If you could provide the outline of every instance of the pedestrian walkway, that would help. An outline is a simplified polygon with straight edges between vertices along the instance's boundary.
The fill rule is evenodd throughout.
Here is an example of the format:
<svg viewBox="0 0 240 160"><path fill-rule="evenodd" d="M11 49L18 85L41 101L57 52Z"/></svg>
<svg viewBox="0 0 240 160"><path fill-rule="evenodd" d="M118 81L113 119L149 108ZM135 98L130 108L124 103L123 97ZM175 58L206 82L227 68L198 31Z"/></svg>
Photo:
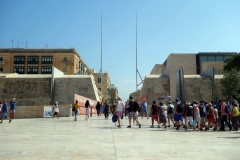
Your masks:
<svg viewBox="0 0 240 160"><path fill-rule="evenodd" d="M9 124L7 120L0 124L0 141L1 145L0 154L0 159L5 160L18 159L23 160L27 159L32 160L38 159L47 160L53 160L57 159L68 160L92 159L97 160L119 160L124 159L149 160L172 159L239 159L240 132L235 132L191 131L186 132L181 127L180 131L176 131L172 126L166 130L163 128L150 128L151 123L151 119L143 119L139 117L142 127L135 126L131 128L126 128L128 124L128 119L124 116L122 128L117 128L110 118L106 121L103 115L99 117L95 115L85 122L85 116L79 116L78 121L74 121L74 117L61 117L58 119L45 118L31 119L18 119L14 120Z"/></svg>

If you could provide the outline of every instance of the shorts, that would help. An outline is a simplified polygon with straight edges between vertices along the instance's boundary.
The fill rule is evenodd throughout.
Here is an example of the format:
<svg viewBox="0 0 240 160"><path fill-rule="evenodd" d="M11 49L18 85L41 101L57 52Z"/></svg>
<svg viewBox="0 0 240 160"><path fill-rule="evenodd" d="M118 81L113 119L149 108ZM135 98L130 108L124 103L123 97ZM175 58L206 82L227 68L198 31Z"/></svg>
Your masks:
<svg viewBox="0 0 240 160"><path fill-rule="evenodd" d="M191 116L187 116L186 119L186 124L184 125L188 126L188 121L191 123L189 124L193 124L193 117Z"/></svg>
<svg viewBox="0 0 240 160"><path fill-rule="evenodd" d="M147 110L146 109L142 109L142 114L147 114Z"/></svg>
<svg viewBox="0 0 240 160"><path fill-rule="evenodd" d="M10 113L15 113L15 110L12 110L11 108Z"/></svg>
<svg viewBox="0 0 240 160"><path fill-rule="evenodd" d="M208 114L207 116L207 120L211 121L215 121L214 114Z"/></svg>
<svg viewBox="0 0 240 160"><path fill-rule="evenodd" d="M174 115L175 114L171 113L167 115L167 118L172 119L174 119Z"/></svg>
<svg viewBox="0 0 240 160"><path fill-rule="evenodd" d="M128 117L130 119L134 118L132 119L136 120L137 118L136 112L129 112Z"/></svg>
<svg viewBox="0 0 240 160"><path fill-rule="evenodd" d="M196 116L195 119L196 122L199 123L201 122L201 117L200 116Z"/></svg>
<svg viewBox="0 0 240 160"><path fill-rule="evenodd" d="M54 112L53 116L56 115L58 115L58 112Z"/></svg>
<svg viewBox="0 0 240 160"><path fill-rule="evenodd" d="M123 114L123 111L118 111L117 113L118 119L122 119L121 118Z"/></svg>
<svg viewBox="0 0 240 160"><path fill-rule="evenodd" d="M8 117L7 112L2 112L1 118L7 118Z"/></svg>
<svg viewBox="0 0 240 160"><path fill-rule="evenodd" d="M174 115L174 121L182 121L183 119L182 114L177 113L175 114Z"/></svg>
<svg viewBox="0 0 240 160"><path fill-rule="evenodd" d="M158 121L158 115L156 114L157 115L152 115L152 119L154 122L154 120Z"/></svg>
<svg viewBox="0 0 240 160"><path fill-rule="evenodd" d="M205 117L201 117L201 124L205 123Z"/></svg>

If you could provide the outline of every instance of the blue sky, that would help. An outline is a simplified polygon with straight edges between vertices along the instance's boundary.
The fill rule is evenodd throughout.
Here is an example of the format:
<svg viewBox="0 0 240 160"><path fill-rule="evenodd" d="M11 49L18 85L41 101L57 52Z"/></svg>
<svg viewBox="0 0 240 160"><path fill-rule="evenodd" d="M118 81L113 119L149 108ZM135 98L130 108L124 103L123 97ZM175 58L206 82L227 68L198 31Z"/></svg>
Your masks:
<svg viewBox="0 0 240 160"><path fill-rule="evenodd" d="M103 72L108 72L112 83L118 87L120 96L125 101L128 97L130 93L136 91L136 75L135 71L136 61L135 57L136 51L136 11L138 22L138 70L143 78L150 73L154 65L163 63L170 53L191 53L221 51L221 52L230 51L240 52L240 18L239 0L164 0L121 0L116 1L108 0L5 0L0 0L0 48L12 48L12 38L14 41L14 47L20 47L26 47L26 42L28 42L28 48L46 48L46 44L50 48L69 48L74 47L90 68L100 71L101 26L101 12L102 14L102 22Z"/></svg>

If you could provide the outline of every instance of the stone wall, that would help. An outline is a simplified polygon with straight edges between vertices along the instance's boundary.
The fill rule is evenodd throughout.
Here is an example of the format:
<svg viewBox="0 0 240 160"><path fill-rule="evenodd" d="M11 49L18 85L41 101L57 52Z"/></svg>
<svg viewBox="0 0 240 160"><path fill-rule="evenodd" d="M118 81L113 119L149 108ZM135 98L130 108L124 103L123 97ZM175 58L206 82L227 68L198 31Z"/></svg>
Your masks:
<svg viewBox="0 0 240 160"><path fill-rule="evenodd" d="M171 100L174 100L176 96L176 87L175 76L175 72L178 68L182 66L184 71L184 75L195 75L197 74L196 63L196 54L170 54L166 61L166 69L168 69L170 68L169 72L170 84L170 90Z"/></svg>
<svg viewBox="0 0 240 160"><path fill-rule="evenodd" d="M43 118L43 111L44 105L40 106L16 106L16 119L33 118ZM59 111L60 109L59 116L62 117L67 117L72 116L72 114L71 107L68 105L63 105L59 104ZM10 109L8 109L8 114L10 117ZM49 106L51 105L46 105Z"/></svg>
<svg viewBox="0 0 240 160"><path fill-rule="evenodd" d="M186 77L185 75L184 80L185 98L186 101L192 102L192 100L197 100L199 101L203 99L208 100L206 101L211 102L212 100L212 83L211 78L207 78L201 77L198 75L195 76L197 77Z"/></svg>
<svg viewBox="0 0 240 160"><path fill-rule="evenodd" d="M83 75L85 76L61 77L55 78L54 97L54 101L58 101L61 104L65 104L69 105L74 103L74 94L77 94L82 96L87 97L94 100L99 101L99 98L97 93L97 89L95 85L93 84L94 82L93 76L89 75Z"/></svg>
<svg viewBox="0 0 240 160"><path fill-rule="evenodd" d="M145 80L140 93L140 97L144 95L146 95L146 100L148 104L152 104L153 99L154 100L157 101L158 97L162 96L169 95L169 79L167 77L163 76L156 76L150 75L145 77Z"/></svg>
<svg viewBox="0 0 240 160"><path fill-rule="evenodd" d="M45 105L49 105L51 100L51 79L50 77L48 78L1 78L0 81L0 98L2 99L6 99L9 103L12 98L13 95L15 95L17 101L17 105L20 106L34 106Z"/></svg>

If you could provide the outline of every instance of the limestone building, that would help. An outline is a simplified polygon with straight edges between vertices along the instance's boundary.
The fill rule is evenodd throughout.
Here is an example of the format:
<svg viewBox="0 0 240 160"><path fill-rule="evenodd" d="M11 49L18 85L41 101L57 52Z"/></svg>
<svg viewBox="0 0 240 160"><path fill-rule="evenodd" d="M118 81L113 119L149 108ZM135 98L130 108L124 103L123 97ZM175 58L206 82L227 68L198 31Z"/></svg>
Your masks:
<svg viewBox="0 0 240 160"><path fill-rule="evenodd" d="M182 101L186 100L191 101L195 99L198 100L205 99L208 101L214 100L215 101L225 96L221 95L220 89L219 82L222 77L224 60L228 58L232 55L237 54L237 52L200 52L196 54L195 53L187 54L178 54L174 53L170 54L163 64L156 64L153 68L149 75L146 75L140 94L139 99L145 95L147 102L151 104L153 100L157 100L159 97L169 95L171 96L170 100L174 101L173 100L177 97L181 99ZM170 99L165 99L167 101Z"/></svg>
<svg viewBox="0 0 240 160"><path fill-rule="evenodd" d="M47 106L54 105L55 101L57 101L59 105L60 112L60 116L71 116L72 113L71 108L74 103L74 99L76 94L90 99L96 101L100 101L101 92L99 93L92 75L64 75L64 73L57 69L52 66L52 74L46 74L42 75L38 74L32 74L32 75L12 73L13 74L0 74L0 96L2 99L6 99L8 104L11 105L9 103L13 95L15 95L17 103L16 110L16 118L43 118L43 106Z"/></svg>
<svg viewBox="0 0 240 160"><path fill-rule="evenodd" d="M109 101L111 98L111 87L110 89L111 82L109 76L107 72L103 73L92 73L92 74L94 77L94 79L96 83L97 88L102 92L103 96L102 100L103 102L108 99Z"/></svg>
<svg viewBox="0 0 240 160"><path fill-rule="evenodd" d="M92 74L92 72L87 65L82 59L78 53L75 49L30 49L18 48L14 48L12 49L0 49L0 73L7 73L30 74L51 74L52 72L52 66L56 67L58 69L67 75L74 74L88 75Z"/></svg>

